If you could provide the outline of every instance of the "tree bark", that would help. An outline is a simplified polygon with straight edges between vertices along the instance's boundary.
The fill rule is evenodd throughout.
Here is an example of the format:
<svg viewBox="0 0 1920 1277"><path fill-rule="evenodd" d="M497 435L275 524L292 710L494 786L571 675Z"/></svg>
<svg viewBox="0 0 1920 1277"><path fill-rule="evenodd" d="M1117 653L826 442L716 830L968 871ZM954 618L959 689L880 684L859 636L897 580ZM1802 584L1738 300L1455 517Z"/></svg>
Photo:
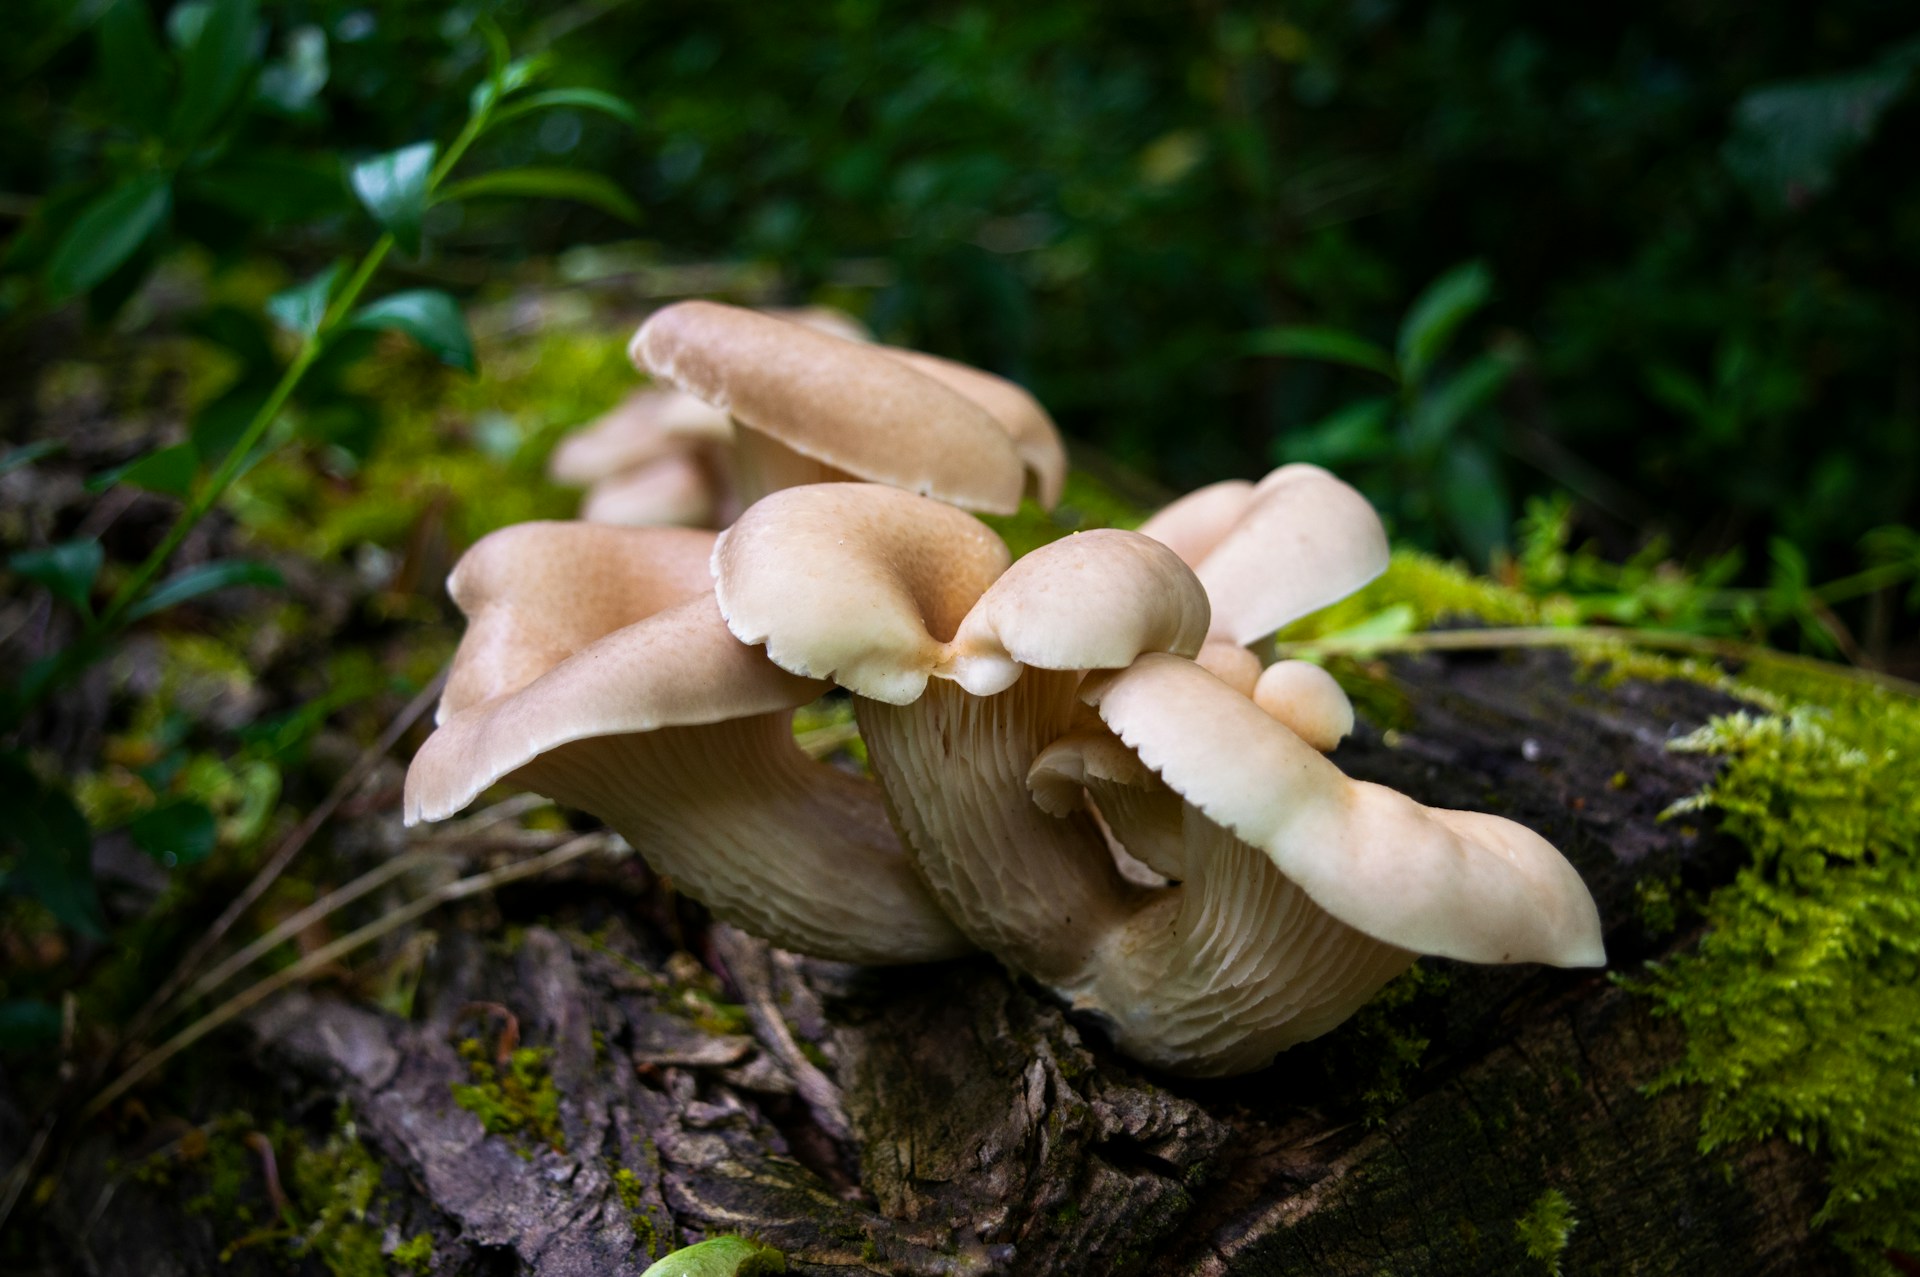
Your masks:
<svg viewBox="0 0 1920 1277"><path fill-rule="evenodd" d="M723 1006L655 920L621 904L638 873L523 886L497 903L521 928L482 913L445 920L408 1019L331 992L296 992L266 1006L235 1050L254 1070L184 1084L199 1117L236 1109L322 1137L346 1115L382 1171L366 1217L385 1247L430 1232L433 1271L564 1277L638 1273L673 1244L736 1231L783 1249L795 1273L1233 1274L1528 1273L1801 1274L1843 1271L1837 1254L1807 1228L1823 1196L1820 1163L1781 1141L1711 1157L1696 1151L1700 1100L1686 1090L1645 1090L1678 1056L1680 1031L1603 973L1423 962L1419 991L1391 1010L1366 1014L1253 1076L1204 1084L1151 1075L1113 1054L1097 1033L984 959L886 972L801 960L721 927L686 937L745 1013ZM1727 879L1743 854L1707 827L1656 819L1668 804L1701 788L1715 764L1664 745L1732 704L1691 683L1601 685L1556 653L1395 660L1369 710L1392 728L1365 727L1335 758L1350 774L1393 785L1432 805L1497 811L1530 825L1565 849L1600 901L1614 973L1689 943L1640 919L1637 882L1703 890ZM129 1150L102 1134L80 1148L50 1209L83 1269L110 1274L274 1270L265 1247L232 1247L231 1224L180 1208L202 1175L190 1167L166 1184L128 1174ZM560 1147L519 1130L490 1134L453 1092L497 1046L502 1016L481 1003L511 1011L559 1096ZM1561 1253L1528 1253L1518 1223L1557 1190L1574 1221ZM1418 1038L1427 1046L1396 1072L1385 1061Z"/></svg>

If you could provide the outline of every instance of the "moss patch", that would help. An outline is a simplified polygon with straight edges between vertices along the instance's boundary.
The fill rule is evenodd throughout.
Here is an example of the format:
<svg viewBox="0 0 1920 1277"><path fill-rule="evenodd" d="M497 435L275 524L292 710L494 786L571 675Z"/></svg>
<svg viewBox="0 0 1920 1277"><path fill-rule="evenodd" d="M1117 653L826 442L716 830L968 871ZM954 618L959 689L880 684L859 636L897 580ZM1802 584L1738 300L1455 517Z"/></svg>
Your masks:
<svg viewBox="0 0 1920 1277"><path fill-rule="evenodd" d="M458 1054L467 1062L471 1082L452 1084L452 1098L457 1105L475 1114L489 1133L509 1136L517 1153L530 1160L540 1145L564 1152L565 1140L559 1117L559 1094L548 1069L549 1049L523 1046L512 1050L503 1066L497 1065L487 1045L471 1037L458 1043Z"/></svg>
<svg viewBox="0 0 1920 1277"><path fill-rule="evenodd" d="M1536 1199L1525 1214L1515 1221L1515 1233L1528 1257L1539 1262L1550 1277L1561 1277L1560 1260L1578 1223L1570 1200L1559 1189L1548 1189Z"/></svg>
<svg viewBox="0 0 1920 1277"><path fill-rule="evenodd" d="M1674 813L1711 809L1752 854L1752 862L1705 903L1707 930L1698 946L1633 983L1687 1028L1684 1059L1656 1085L1701 1087L1706 1096L1700 1147L1711 1150L1777 1135L1825 1154L1830 1163L1830 1193L1817 1218L1868 1272L1892 1272L1885 1251L1920 1251L1920 1037L1920 799L1920 703L1877 689L1762 668L1746 675L1787 706L1782 714L1728 714L1673 745L1676 749L1715 754L1726 761L1716 781Z"/></svg>

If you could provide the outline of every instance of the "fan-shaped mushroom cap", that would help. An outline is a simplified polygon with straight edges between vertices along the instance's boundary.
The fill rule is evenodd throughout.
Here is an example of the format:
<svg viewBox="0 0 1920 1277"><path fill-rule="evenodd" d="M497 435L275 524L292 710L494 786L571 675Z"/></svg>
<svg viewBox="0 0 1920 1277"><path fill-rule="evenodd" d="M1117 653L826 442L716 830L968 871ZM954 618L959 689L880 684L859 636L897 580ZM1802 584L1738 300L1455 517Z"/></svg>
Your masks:
<svg viewBox="0 0 1920 1277"><path fill-rule="evenodd" d="M961 953L968 947L910 871L872 784L805 757L791 740L791 710L819 695L824 685L787 673L729 635L710 590L693 585L691 563L709 552L713 535L674 529L619 529L581 523L510 528L481 541L455 571L453 592L474 621L453 666L439 728L420 749L407 775L408 822L451 816L494 782L507 778L603 817L661 871L720 915L789 948L854 962L912 962Z"/></svg>
<svg viewBox="0 0 1920 1277"><path fill-rule="evenodd" d="M1352 704L1334 677L1323 668L1308 661L1289 660L1276 663L1261 673L1250 695L1256 704L1271 717L1283 724L1314 748L1324 753L1332 751L1353 730L1355 717Z"/></svg>
<svg viewBox="0 0 1920 1277"><path fill-rule="evenodd" d="M1140 531L1175 548L1203 582L1213 609L1213 633L1241 644L1251 643L1290 622L1349 594L1387 569L1389 546L1377 515L1361 494L1319 467L1296 464L1280 467L1254 486L1231 481L1204 488L1169 505L1142 525Z"/></svg>
<svg viewBox="0 0 1920 1277"><path fill-rule="evenodd" d="M1600 966L1605 960L1597 910L1579 875L1560 853L1538 835L1511 821L1486 814L1430 809L1389 788L1349 779L1282 724L1190 662L1148 653L1123 672L1097 677L1082 692L1110 728L1174 790L1209 819L1264 852L1281 872L1336 918L1372 938L1408 950L1482 963L1539 962L1562 966Z"/></svg>
<svg viewBox="0 0 1920 1277"><path fill-rule="evenodd" d="M1052 821L1030 801L1025 780L1035 755L1083 714L1074 697L1083 670L1124 666L1146 647L1197 651L1207 628L1206 602L1197 580L1169 549L1134 533L1108 530L1079 534L1040 548L1009 567L1005 547L975 520L925 498L870 484L792 488L759 501L719 540L714 559L717 597L736 637L765 645L770 659L793 672L832 678L857 693L856 714L875 769L922 876L963 932L1038 978L1070 983L1084 970L1094 944L1132 897L1091 817Z"/></svg>
<svg viewBox="0 0 1920 1277"><path fill-rule="evenodd" d="M1250 650L1229 639L1210 637L1203 645L1195 659L1204 668L1221 680L1247 696L1252 697L1262 672L1259 658Z"/></svg>
<svg viewBox="0 0 1920 1277"><path fill-rule="evenodd" d="M1060 500L1069 464L1066 451L1053 419L1030 393L1014 382L971 366L926 353L900 348L883 347L889 354L906 362L911 367L957 391L986 409L1003 426L1027 469L1036 501L1049 510Z"/></svg>
<svg viewBox="0 0 1920 1277"><path fill-rule="evenodd" d="M921 493L967 508L1005 514L1017 509L1024 480L1022 460L1004 426L981 405L882 350L737 307L692 300L657 311L638 331L629 350L635 362L730 415L742 428L743 481L763 487L800 478L855 477ZM749 433L779 445L767 459L746 466L759 446Z"/></svg>
<svg viewBox="0 0 1920 1277"><path fill-rule="evenodd" d="M1005 545L977 520L935 501L875 485L825 484L785 490L756 503L718 540L713 559L717 594L730 626L743 643L765 643L770 659L788 670L833 680L864 697L902 705L919 698L930 677L949 678L982 696L1009 687L1023 667L1074 670L1122 667L1141 650L1197 650L1206 627L1206 604L1190 572L1165 547L1132 533L1101 529L1057 541L1010 565Z"/></svg>
<svg viewBox="0 0 1920 1277"><path fill-rule="evenodd" d="M668 455L592 485L581 505L580 518L585 522L630 527L671 526L702 528L716 523L720 505L711 473L696 456L685 454Z"/></svg>
<svg viewBox="0 0 1920 1277"><path fill-rule="evenodd" d="M688 529L637 530L567 522L532 522L507 527L482 538L460 560L448 580L449 595L469 620L437 709L442 721L466 708L519 690L594 640L712 590L708 564L716 534Z"/></svg>
<svg viewBox="0 0 1920 1277"><path fill-rule="evenodd" d="M671 386L651 385L633 391L615 407L560 441L549 460L548 475L559 484L588 487L646 464L703 445L728 445L734 432L726 414Z"/></svg>

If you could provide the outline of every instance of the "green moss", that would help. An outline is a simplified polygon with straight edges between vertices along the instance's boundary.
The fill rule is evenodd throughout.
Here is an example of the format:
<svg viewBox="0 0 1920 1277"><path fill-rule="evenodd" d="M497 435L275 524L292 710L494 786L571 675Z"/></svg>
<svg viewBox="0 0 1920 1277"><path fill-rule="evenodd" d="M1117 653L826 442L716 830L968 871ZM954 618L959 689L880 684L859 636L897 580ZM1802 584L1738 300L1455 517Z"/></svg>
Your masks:
<svg viewBox="0 0 1920 1277"><path fill-rule="evenodd" d="M433 1240L430 1233L422 1232L396 1245L389 1257L395 1267L403 1271L424 1277L432 1271L434 1252Z"/></svg>
<svg viewBox="0 0 1920 1277"><path fill-rule="evenodd" d="M1570 1200L1559 1189L1548 1189L1536 1199L1525 1214L1515 1221L1515 1233L1528 1256L1541 1263L1550 1277L1560 1277L1561 1267L1560 1260L1578 1223Z"/></svg>
<svg viewBox="0 0 1920 1277"><path fill-rule="evenodd" d="M1783 713L1726 715L1673 745L1676 749L1718 755L1725 763L1712 785L1671 812L1716 811L1724 829L1748 847L1752 862L1704 904L1707 929L1698 946L1633 983L1687 1029L1683 1060L1656 1085L1700 1087L1706 1100L1700 1139L1704 1151L1777 1135L1821 1152L1830 1162L1829 1196L1816 1218L1869 1272L1888 1272L1886 1250L1920 1253L1920 1088L1920 877L1920 702L1856 683L1757 664L1742 677L1787 707Z"/></svg>
<svg viewBox="0 0 1920 1277"><path fill-rule="evenodd" d="M643 1184L639 1176L630 1169L622 1167L615 1169L612 1180L616 1194L628 1214L628 1221L635 1238L635 1246L650 1260L655 1256L660 1244L660 1229L648 1212L644 1199Z"/></svg>
<svg viewBox="0 0 1920 1277"><path fill-rule="evenodd" d="M286 1151L285 1185L296 1219L303 1221L296 1250L317 1256L335 1277L385 1277L389 1270L381 1248L381 1229L367 1217L380 1181L379 1166L358 1139L350 1113L343 1107L335 1117L335 1128L321 1144L306 1144L282 1131L274 1144Z"/></svg>
<svg viewBox="0 0 1920 1277"><path fill-rule="evenodd" d="M1366 1125L1377 1126L1406 1101L1408 1084L1415 1075L1431 1042L1416 1026L1419 1010L1449 986L1447 976L1436 968L1419 963L1388 984L1334 1036L1328 1038L1319 1058L1328 1091L1335 1103L1359 1108Z"/></svg>
<svg viewBox="0 0 1920 1277"><path fill-rule="evenodd" d="M547 1048L520 1047L511 1052L503 1068L497 1065L487 1045L471 1037L458 1043L458 1053L467 1063L471 1082L452 1084L452 1098L457 1105L475 1114L489 1133L509 1136L517 1153L530 1160L540 1145L564 1152L565 1140L559 1117L559 1096L547 1064L551 1053Z"/></svg>

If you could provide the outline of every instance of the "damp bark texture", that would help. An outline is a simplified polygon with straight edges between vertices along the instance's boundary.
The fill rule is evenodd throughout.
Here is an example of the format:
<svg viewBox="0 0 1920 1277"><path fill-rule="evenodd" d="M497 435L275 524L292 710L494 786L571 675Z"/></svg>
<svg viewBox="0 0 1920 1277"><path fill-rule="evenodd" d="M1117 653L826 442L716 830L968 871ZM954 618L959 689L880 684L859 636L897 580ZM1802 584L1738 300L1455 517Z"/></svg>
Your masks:
<svg viewBox="0 0 1920 1277"><path fill-rule="evenodd" d="M1113 1054L1097 1032L982 958L886 972L802 960L669 907L634 868L526 886L474 911L441 916L407 1016L326 986L282 996L228 1038L216 1085L176 1067L163 1095L192 1120L239 1111L281 1140L338 1141L343 1121L378 1171L361 1223L383 1252L430 1234L425 1271L575 1277L637 1274L674 1244L739 1232L782 1249L796 1273L1051 1274L1816 1274L1844 1269L1809 1223L1824 1195L1820 1163L1784 1142L1706 1156L1697 1151L1699 1099L1685 1091L1646 1092L1680 1050L1678 1030L1604 973L1466 966L1423 958L1411 990L1247 1078L1197 1084L1154 1075ZM1689 944L1687 926L1661 934L1640 918L1647 883L1674 895L1729 879L1742 854L1707 826L1655 818L1710 777L1712 760L1667 752L1665 742L1733 705L1688 683L1600 685L1554 654L1395 661L1371 718L1334 758L1353 775L1390 784L1431 805L1498 811L1537 829L1567 851L1600 902L1614 973ZM216 1209L181 1209L205 1174L130 1175L128 1150L101 1135L79 1148L50 1210L84 1271L133 1274L284 1271L284 1241L235 1246L242 1229ZM537 1089L557 1097L557 1129L502 1119L492 1133L456 1090L506 1055L502 1009L515 1019Z"/></svg>

